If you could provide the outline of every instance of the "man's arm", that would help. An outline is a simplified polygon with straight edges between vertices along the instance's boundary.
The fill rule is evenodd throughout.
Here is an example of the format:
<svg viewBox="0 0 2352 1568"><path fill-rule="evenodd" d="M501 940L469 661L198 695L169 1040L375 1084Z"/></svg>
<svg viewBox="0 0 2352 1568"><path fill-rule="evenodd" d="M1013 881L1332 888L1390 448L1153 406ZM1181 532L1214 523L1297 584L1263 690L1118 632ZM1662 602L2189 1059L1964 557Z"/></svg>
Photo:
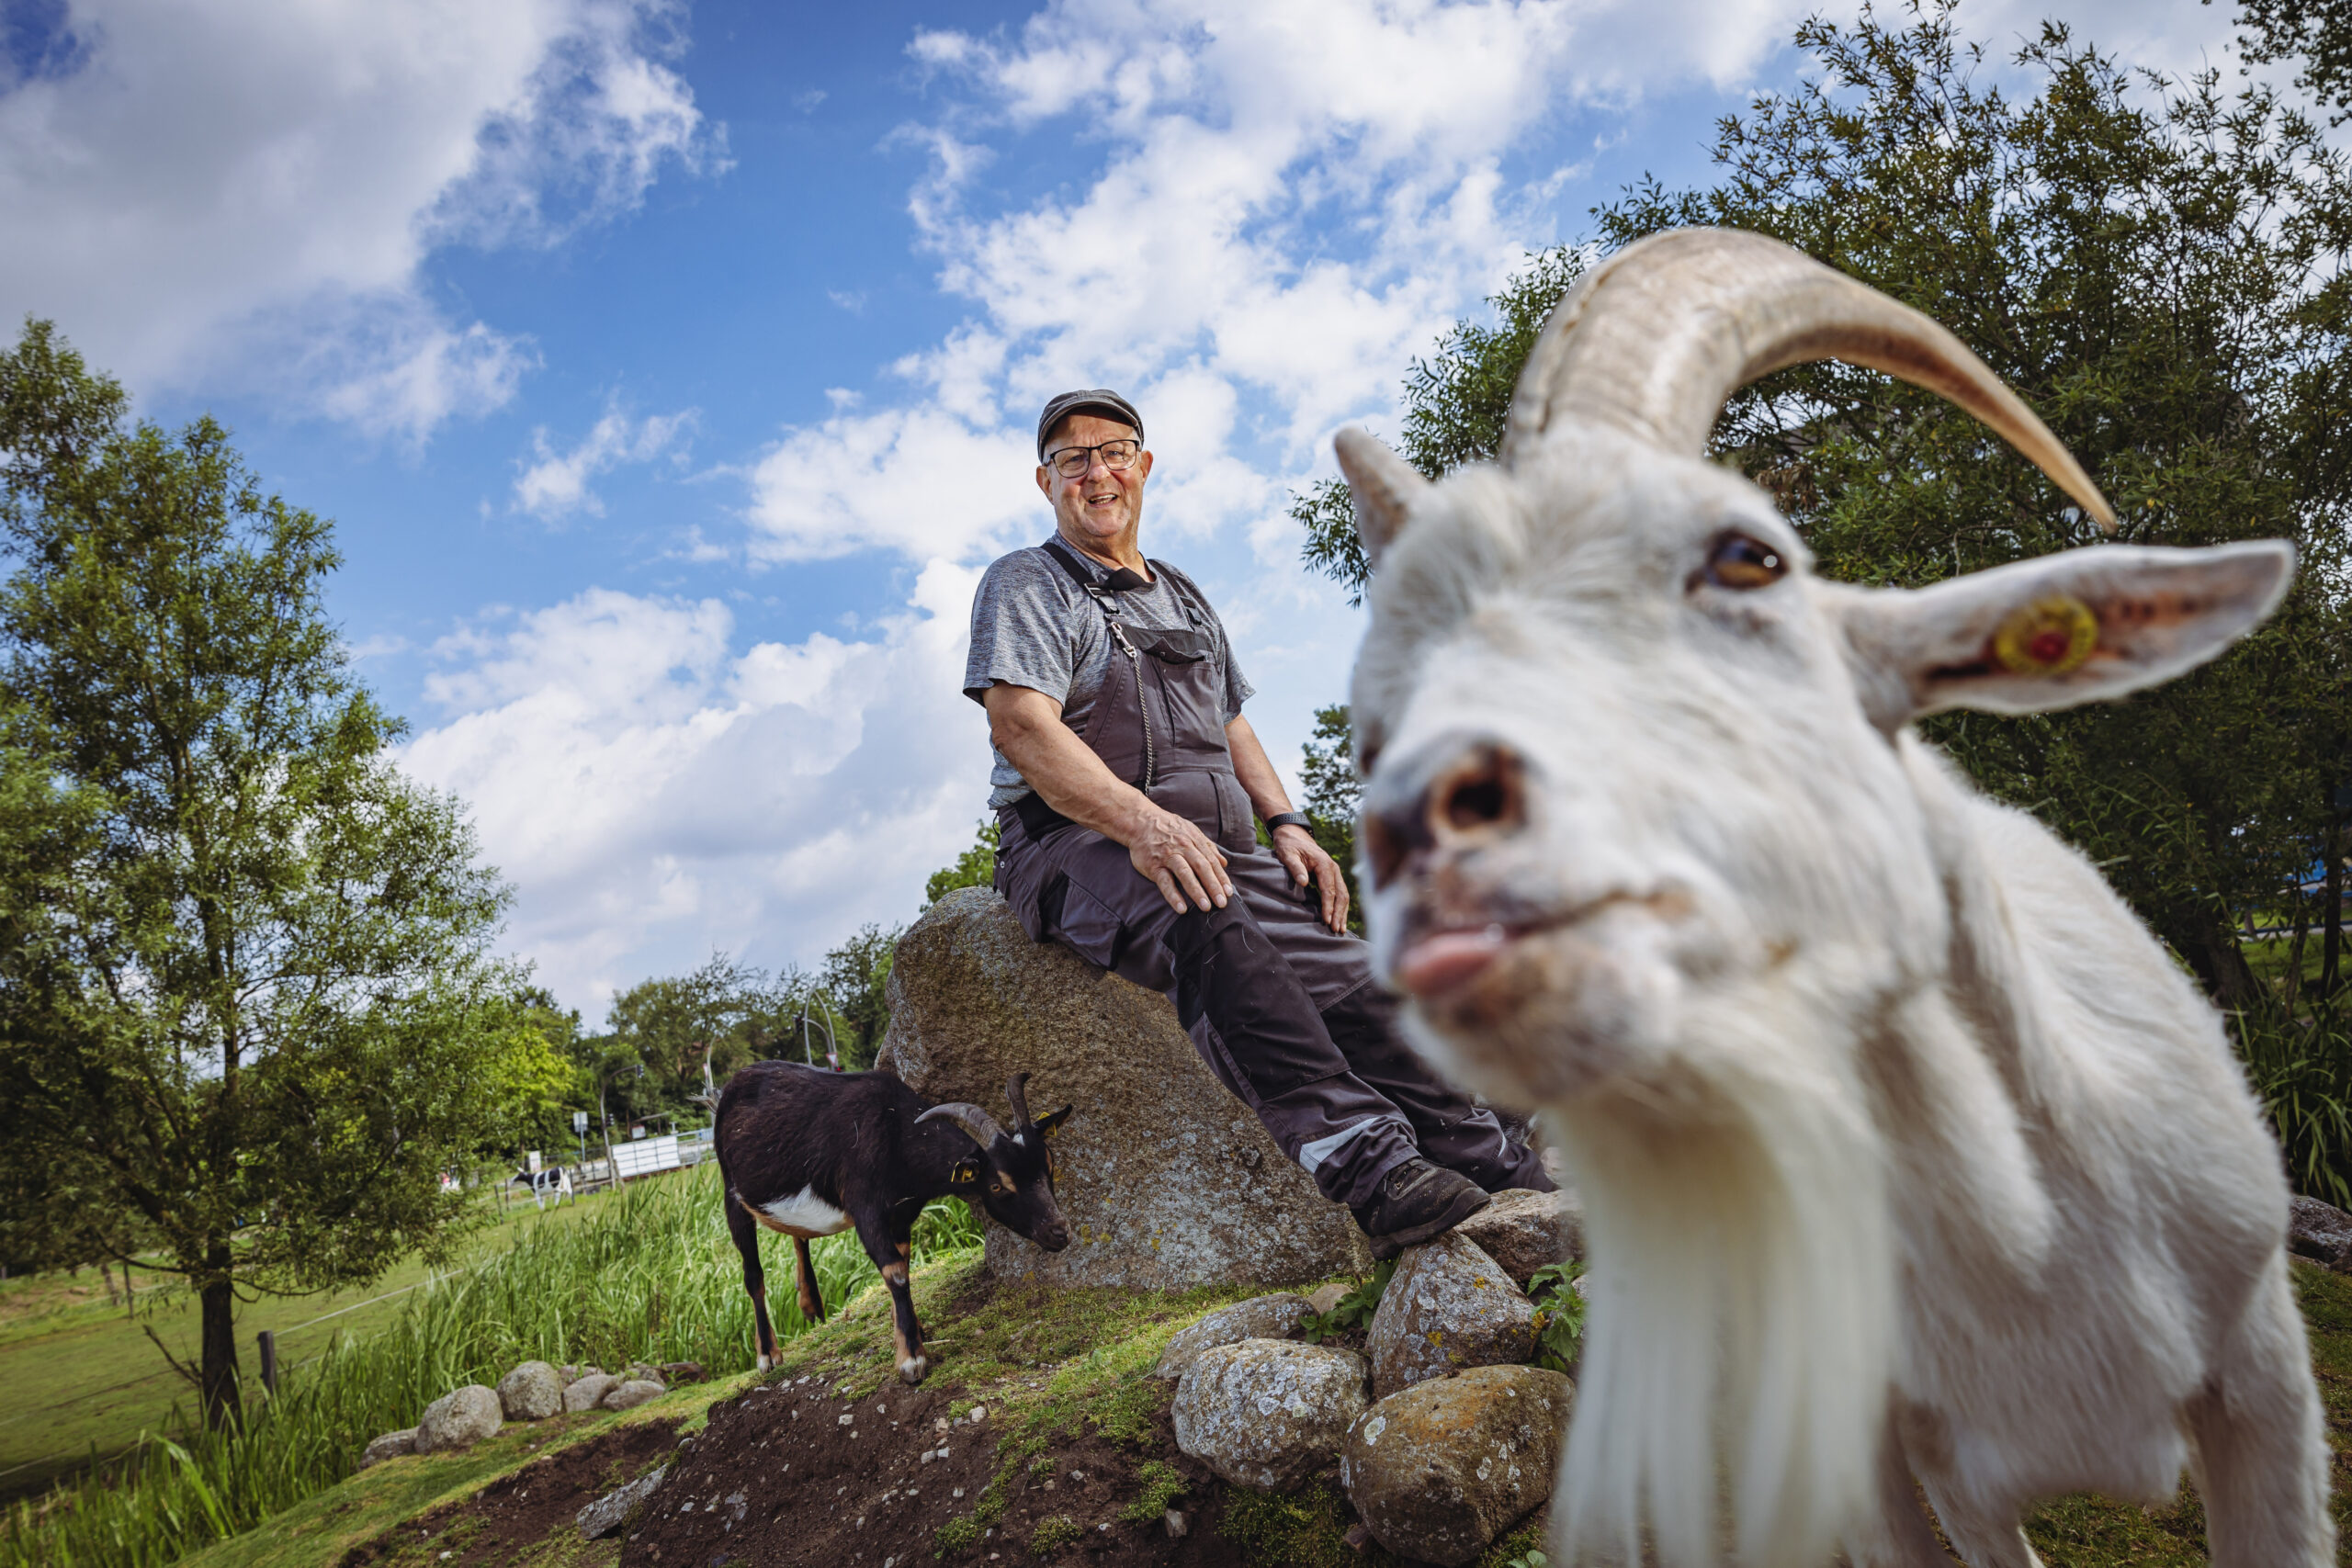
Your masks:
<svg viewBox="0 0 2352 1568"><path fill-rule="evenodd" d="M1294 824L1273 829L1271 835L1274 853L1303 890L1312 881L1319 891L1322 920L1335 932L1345 931L1349 899L1346 885L1337 865L1306 829ZM1225 728L1237 776L1261 820L1295 810L1278 773L1245 716L1237 715Z"/></svg>
<svg viewBox="0 0 2352 1568"><path fill-rule="evenodd" d="M1224 908L1233 892L1223 852L1192 822L1158 806L1140 791L1118 778L1062 719L1062 704L1044 693L999 681L985 692L984 702L995 744L1049 807L1128 848L1136 870L1157 886L1171 908L1183 913L1188 897L1198 908Z"/></svg>

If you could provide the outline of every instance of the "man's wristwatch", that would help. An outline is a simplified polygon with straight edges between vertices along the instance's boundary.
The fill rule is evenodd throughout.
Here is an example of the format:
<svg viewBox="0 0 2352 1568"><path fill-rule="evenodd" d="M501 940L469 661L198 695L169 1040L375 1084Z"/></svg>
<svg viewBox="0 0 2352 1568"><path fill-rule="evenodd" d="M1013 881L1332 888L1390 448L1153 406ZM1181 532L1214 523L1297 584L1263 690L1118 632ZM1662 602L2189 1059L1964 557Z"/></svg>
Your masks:
<svg viewBox="0 0 2352 1568"><path fill-rule="evenodd" d="M1312 825L1309 818L1304 813L1293 811L1281 813L1262 819L1269 833L1285 826L1294 826L1311 830Z"/></svg>

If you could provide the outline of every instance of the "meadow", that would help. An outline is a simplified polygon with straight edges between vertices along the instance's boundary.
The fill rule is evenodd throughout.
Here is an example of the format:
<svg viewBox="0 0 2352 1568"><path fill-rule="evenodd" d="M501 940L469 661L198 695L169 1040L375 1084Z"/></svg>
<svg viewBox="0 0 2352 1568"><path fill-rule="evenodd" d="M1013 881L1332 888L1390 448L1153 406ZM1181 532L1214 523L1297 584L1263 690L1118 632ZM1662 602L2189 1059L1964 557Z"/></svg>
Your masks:
<svg viewBox="0 0 2352 1568"><path fill-rule="evenodd" d="M0 1568L159 1568L211 1541L236 1534L343 1480L375 1435L413 1425L425 1404L462 1383L492 1383L516 1362L531 1359L616 1367L629 1361L696 1360L715 1377L748 1370L754 1361L751 1309L736 1252L720 1220L716 1168L709 1166L631 1185L616 1195L509 1223L471 1269L427 1283L383 1308L390 1317L371 1333L338 1327L322 1352L282 1371L277 1397L252 1401L244 1431L235 1437L187 1429L185 1404L173 1404L117 1459L0 1516ZM831 1312L877 1278L852 1234L813 1245L824 1299ZM940 1200L926 1212L915 1233L917 1258L935 1258L978 1247L979 1226L960 1201ZM789 1247L768 1247L771 1313L780 1337L804 1330L791 1290Z"/></svg>

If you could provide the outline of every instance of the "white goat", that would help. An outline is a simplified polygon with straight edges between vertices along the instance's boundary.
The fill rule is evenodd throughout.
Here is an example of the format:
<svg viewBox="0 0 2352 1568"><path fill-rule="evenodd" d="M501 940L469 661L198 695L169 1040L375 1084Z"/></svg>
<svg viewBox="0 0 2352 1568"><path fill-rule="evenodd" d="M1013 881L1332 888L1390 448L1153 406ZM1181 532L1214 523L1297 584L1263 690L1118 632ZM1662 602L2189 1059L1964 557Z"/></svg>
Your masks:
<svg viewBox="0 0 2352 1568"><path fill-rule="evenodd" d="M1363 867L1376 962L1408 997L1416 1045L1461 1077L1549 1107L1585 1199L1597 1294L1555 1517L1567 1559L1698 1564L1944 1563L1911 1482L1975 1568L2034 1564L2017 1518L2031 1500L2076 1489L2162 1502L2193 1461L2215 1562L2243 1568L2316 1568L2334 1560L2324 1430L2287 1269L2282 1165L2210 1005L2086 861L2027 814L1983 799L1908 725L1948 706L2018 714L2122 695L2208 660L2273 608L2294 567L2286 544L2078 549L1908 592L1827 583L1763 491L1701 455L1724 399L1770 369L1829 356L1884 370L1949 397L2003 435L2104 522L2106 502L2050 433L1960 342L1924 317L1781 244L1753 234L1694 229L1652 237L1596 267L1550 320L1521 376L1500 461L1430 482L1357 430L1337 443L1375 570L1352 707L1365 789Z"/></svg>

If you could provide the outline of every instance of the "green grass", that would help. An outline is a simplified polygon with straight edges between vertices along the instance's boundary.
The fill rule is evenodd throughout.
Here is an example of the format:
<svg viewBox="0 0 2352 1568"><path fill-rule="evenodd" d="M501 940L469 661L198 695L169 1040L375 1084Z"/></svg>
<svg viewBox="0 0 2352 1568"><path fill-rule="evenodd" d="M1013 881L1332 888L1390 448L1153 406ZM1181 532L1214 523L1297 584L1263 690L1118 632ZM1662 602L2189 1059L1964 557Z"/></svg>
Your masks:
<svg viewBox="0 0 2352 1568"><path fill-rule="evenodd" d="M120 1463L0 1517L0 1568L161 1567L203 1543L242 1532L344 1479L374 1435L413 1425L428 1401L467 1382L492 1382L520 1359L599 1363L695 1359L719 1376L750 1368L753 1359L751 1305L741 1283L741 1262L720 1220L716 1168L632 1186L574 1222L536 1224L473 1271L402 1297L387 1326L365 1337L342 1333L323 1356L286 1374L274 1404L258 1404L242 1434L184 1433L176 1445L151 1437ZM878 1281L854 1235L844 1234L812 1247L828 1306L840 1304ZM917 1226L918 1257L977 1251L978 1227L963 1203L941 1201ZM789 1248L770 1247L771 1308L780 1336L802 1328L789 1286Z"/></svg>

